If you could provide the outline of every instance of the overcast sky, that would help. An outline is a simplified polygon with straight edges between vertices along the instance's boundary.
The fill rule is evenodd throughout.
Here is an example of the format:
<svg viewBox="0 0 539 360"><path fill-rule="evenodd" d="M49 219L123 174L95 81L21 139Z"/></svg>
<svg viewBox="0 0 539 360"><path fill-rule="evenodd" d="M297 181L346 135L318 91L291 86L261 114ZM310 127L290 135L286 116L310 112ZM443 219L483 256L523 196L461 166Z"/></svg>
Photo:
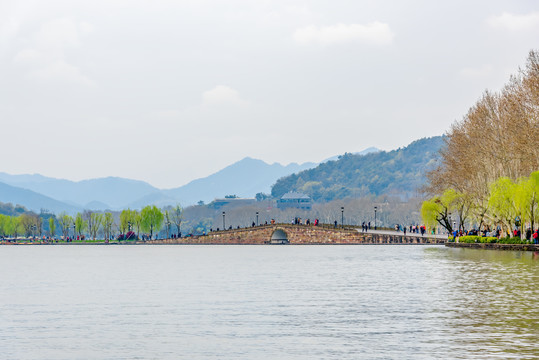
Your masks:
<svg viewBox="0 0 539 360"><path fill-rule="evenodd" d="M33 173L76 180L108 176L118 176L144 180L158 187L175 187L210 174L247 156L279 163L318 161L337 154L359 151L371 146L387 150L397 148L421 137L441 135L471 107L485 89L498 90L524 62L530 49L539 49L539 3L535 1L336 1L255 0L137 1L128 0L56 1L0 0L0 171L16 174Z"/></svg>

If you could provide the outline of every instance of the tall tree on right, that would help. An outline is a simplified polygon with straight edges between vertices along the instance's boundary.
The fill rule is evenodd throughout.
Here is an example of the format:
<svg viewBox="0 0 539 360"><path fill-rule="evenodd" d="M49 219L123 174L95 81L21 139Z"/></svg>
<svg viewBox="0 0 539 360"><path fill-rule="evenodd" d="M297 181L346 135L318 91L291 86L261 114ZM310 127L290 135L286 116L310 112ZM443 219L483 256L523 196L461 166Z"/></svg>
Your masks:
<svg viewBox="0 0 539 360"><path fill-rule="evenodd" d="M491 186L501 178L506 178L515 183L539 169L539 147L536 142L539 137L539 51L531 51L528 56L525 67L519 70L518 74L512 77L502 90L498 92L486 91L483 95L469 110L462 120L453 124L445 137L446 145L442 150L440 165L428 174L429 180L428 192L433 196L440 196L448 189L453 189L459 193L466 194L472 203L471 216L475 222L482 223L485 219L491 223L505 222L505 226L511 226L509 219L492 221L494 204L503 204L494 200L488 201L493 190L500 196L500 188ZM503 207L497 211L508 210Z"/></svg>

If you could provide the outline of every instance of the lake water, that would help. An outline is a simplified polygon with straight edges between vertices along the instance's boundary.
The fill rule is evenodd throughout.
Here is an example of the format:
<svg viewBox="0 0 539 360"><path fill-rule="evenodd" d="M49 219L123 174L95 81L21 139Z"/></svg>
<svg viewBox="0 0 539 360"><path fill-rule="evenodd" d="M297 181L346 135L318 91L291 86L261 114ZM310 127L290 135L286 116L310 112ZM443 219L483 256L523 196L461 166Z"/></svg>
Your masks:
<svg viewBox="0 0 539 360"><path fill-rule="evenodd" d="M501 252L488 250L454 249L441 246L385 246L0 246L0 359L475 359L539 359L539 254L531 252Z"/></svg>

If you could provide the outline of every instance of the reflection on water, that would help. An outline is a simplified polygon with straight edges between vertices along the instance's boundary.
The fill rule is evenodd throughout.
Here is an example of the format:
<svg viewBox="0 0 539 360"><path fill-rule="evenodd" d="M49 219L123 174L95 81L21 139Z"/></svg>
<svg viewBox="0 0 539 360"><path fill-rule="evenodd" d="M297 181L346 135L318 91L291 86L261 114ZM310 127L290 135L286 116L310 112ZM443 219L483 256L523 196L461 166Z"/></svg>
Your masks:
<svg viewBox="0 0 539 360"><path fill-rule="evenodd" d="M539 254L535 252L516 252L469 249L430 249L424 253L438 259L445 267L443 291L437 293L446 298L443 302L445 306L444 327L453 330L451 336L446 337L453 347L467 349L467 357L484 358L487 353L490 357L509 358L530 358L539 356L538 338L539 334Z"/></svg>
<svg viewBox="0 0 539 360"><path fill-rule="evenodd" d="M86 246L0 247L0 347L3 359L144 359L148 358L165 359L318 359L452 359L539 358L537 339L539 335L539 254L447 248L438 246Z"/></svg>

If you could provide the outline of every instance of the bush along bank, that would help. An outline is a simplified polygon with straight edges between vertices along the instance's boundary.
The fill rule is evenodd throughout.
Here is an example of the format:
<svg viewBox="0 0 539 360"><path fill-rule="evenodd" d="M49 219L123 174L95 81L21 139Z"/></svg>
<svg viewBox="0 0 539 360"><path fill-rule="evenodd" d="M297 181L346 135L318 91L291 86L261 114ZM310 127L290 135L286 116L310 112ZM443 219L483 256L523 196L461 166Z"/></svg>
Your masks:
<svg viewBox="0 0 539 360"><path fill-rule="evenodd" d="M528 240L517 237L511 237L499 239L495 237L479 236L462 236L455 238L450 238L446 245L450 247L467 247L481 249L506 250L527 251L539 251L539 244L534 243L534 240Z"/></svg>
<svg viewBox="0 0 539 360"><path fill-rule="evenodd" d="M501 244L533 244L533 240L522 239L519 237L501 238L499 239L495 237L470 236L461 236L456 238L456 242L461 243L483 243L492 244L496 243ZM451 242L455 242L455 237L449 241Z"/></svg>

